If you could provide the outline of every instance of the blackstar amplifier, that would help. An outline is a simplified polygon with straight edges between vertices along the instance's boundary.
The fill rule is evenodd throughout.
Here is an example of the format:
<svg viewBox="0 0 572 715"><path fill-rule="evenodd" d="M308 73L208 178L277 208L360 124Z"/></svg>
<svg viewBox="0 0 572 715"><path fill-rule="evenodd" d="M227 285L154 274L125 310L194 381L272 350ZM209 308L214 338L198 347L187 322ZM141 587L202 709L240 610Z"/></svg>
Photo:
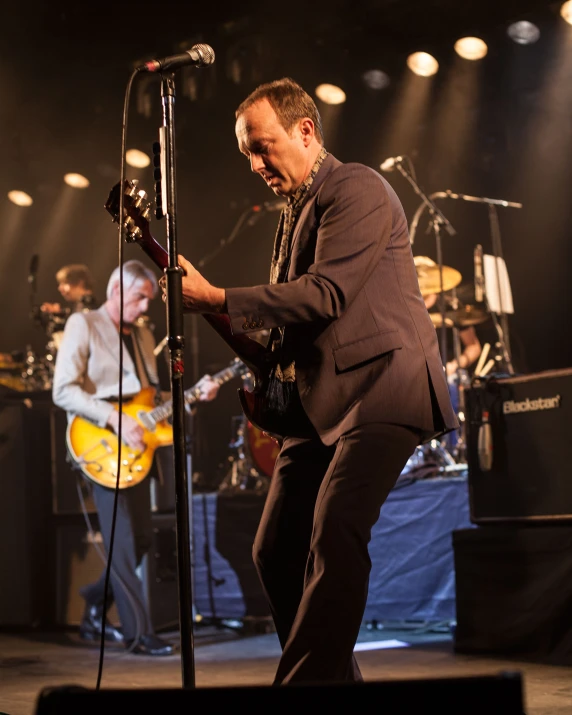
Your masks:
<svg viewBox="0 0 572 715"><path fill-rule="evenodd" d="M572 521L572 433L572 369L563 369L516 376L492 376L474 383L466 393L466 415L468 478L471 521L476 524L492 523Z"/></svg>

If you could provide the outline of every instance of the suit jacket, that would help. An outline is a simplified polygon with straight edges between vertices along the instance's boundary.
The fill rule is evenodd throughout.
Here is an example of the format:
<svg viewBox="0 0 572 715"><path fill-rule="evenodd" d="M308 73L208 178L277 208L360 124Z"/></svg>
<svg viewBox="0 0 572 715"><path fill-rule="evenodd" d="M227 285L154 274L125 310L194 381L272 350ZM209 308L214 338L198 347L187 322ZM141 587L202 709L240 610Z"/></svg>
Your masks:
<svg viewBox="0 0 572 715"><path fill-rule="evenodd" d="M57 356L54 374L52 393L54 403L66 410L70 414L77 414L94 422L100 426L105 426L114 407L105 399L119 395L119 333L104 305L97 310L72 314L67 320ZM155 343L152 332L146 326L134 327L151 383L158 383L156 360L153 351ZM128 350L123 348L123 395L127 397L140 391L141 385L136 368Z"/></svg>
<svg viewBox="0 0 572 715"><path fill-rule="evenodd" d="M365 423L380 422L404 425L421 430L423 442L459 426L450 399L436 334L420 292L403 208L393 189L379 173L359 163L343 164L328 154L314 181L294 229L286 283L230 289L226 291L227 309L234 334L285 326L283 346L295 357L297 385L303 407L325 445L334 443L346 430Z"/></svg>

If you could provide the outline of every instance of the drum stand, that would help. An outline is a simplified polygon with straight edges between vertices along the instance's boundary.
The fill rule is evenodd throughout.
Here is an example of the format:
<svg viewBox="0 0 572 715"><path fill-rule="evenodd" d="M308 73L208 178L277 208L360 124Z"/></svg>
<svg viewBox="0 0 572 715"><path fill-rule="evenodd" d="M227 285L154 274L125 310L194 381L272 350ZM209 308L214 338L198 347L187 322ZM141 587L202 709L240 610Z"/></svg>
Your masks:
<svg viewBox="0 0 572 715"><path fill-rule="evenodd" d="M259 492L266 488L267 478L256 469L248 448L246 436L246 417L243 415L232 417L232 437L229 447L232 451L228 458L230 466L219 487L219 491L254 491Z"/></svg>

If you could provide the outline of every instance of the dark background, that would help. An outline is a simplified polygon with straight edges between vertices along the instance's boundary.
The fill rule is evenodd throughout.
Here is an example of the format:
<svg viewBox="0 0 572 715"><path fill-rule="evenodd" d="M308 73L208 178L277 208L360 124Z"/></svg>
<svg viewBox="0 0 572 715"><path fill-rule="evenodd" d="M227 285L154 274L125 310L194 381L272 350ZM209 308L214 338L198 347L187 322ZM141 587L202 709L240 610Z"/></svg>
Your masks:
<svg viewBox="0 0 572 715"><path fill-rule="evenodd" d="M572 27L559 18L560 3L532 2L366 0L362 2L234 3L232 10L219 3L19 3L1 9L2 39L0 46L0 266L0 352L45 349L46 336L30 317L30 303L59 299L54 274L62 264L84 262L93 270L97 296L103 301L107 280L118 259L117 230L102 206L119 175L122 110L128 77L133 67L148 59L182 51L199 41L212 45L217 57L212 67L177 72L176 119L179 251L196 263L231 234L243 210L274 198L237 150L234 132L234 109L259 83L290 75L312 93L319 82L337 82L347 93L347 103L333 108L316 100L323 117L327 148L343 161L359 161L377 170L385 157L405 154L412 158L419 183L427 194L443 190L522 202L523 209L498 208L503 252L511 281L515 311L509 322L516 369L527 373L572 365L572 344L569 331L571 242L570 163L572 143ZM266 283L277 213L266 213L203 269L210 282L225 287ZM438 204L458 232L442 239L444 263L462 272L464 284L473 281L473 249L477 243L492 251L488 212L485 205L442 199ZM222 388L216 402L202 405L196 419L196 469L211 471L227 456L232 416L241 414L234 383ZM161 122L160 80L155 74L137 77L130 106L127 145L150 153ZM215 372L228 364L233 354L201 318L198 322L198 369L188 359L187 386L205 372ZM456 57L452 44L466 34L481 36L489 45L488 56L475 64ZM430 51L440 62L440 73L430 78L415 77L405 66L406 55L415 50ZM533 45L517 45L505 34L509 22L525 18L538 24L542 37ZM421 202L405 179L396 172L385 175L399 194L410 221ZM415 236L414 253L436 258L435 240L424 215ZM387 88L377 92L364 85L362 73L372 68L384 70L392 80ZM165 334L164 305L158 299L149 310L158 342ZM88 176L91 186L82 192L65 186L62 175L71 170ZM23 189L35 198L31 208L14 207L5 196L10 189ZM36 296L32 298L27 278L32 255L39 255ZM152 195L152 169L128 171ZM124 256L148 261L137 246L126 245ZM153 234L164 243L164 222L153 221ZM191 320L186 318L190 344Z"/></svg>

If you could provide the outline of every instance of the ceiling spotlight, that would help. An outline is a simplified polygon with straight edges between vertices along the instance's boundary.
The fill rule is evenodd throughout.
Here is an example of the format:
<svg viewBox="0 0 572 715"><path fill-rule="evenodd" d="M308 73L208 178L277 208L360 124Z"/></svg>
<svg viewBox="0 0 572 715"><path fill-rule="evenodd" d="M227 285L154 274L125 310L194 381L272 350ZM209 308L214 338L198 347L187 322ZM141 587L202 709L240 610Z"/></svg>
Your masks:
<svg viewBox="0 0 572 715"><path fill-rule="evenodd" d="M527 21L519 21L514 23L513 23L508 27L507 32L508 36L515 42L522 45L531 44L537 41L540 36L540 29L534 24Z"/></svg>
<svg viewBox="0 0 572 715"><path fill-rule="evenodd" d="M151 160L149 156L143 152L139 150L135 149L129 149L126 153L126 163L135 168L144 168L149 166Z"/></svg>
<svg viewBox="0 0 572 715"><path fill-rule="evenodd" d="M388 75L379 69L372 69L363 73L362 78L365 84L370 88L376 90L380 90L386 88L390 83L390 79Z"/></svg>
<svg viewBox="0 0 572 715"><path fill-rule="evenodd" d="M560 10L560 13L564 20L570 24L572 24L572 0L568 0L568 1L563 3Z"/></svg>
<svg viewBox="0 0 572 715"><path fill-rule="evenodd" d="M330 84L321 84L315 88L315 92L318 98L327 104L334 105L340 104L346 102L346 94L340 87Z"/></svg>
<svg viewBox="0 0 572 715"><path fill-rule="evenodd" d="M439 65L436 59L431 55L425 52L417 52L410 55L407 59L407 65L411 71L418 75L426 77L434 75L438 71Z"/></svg>
<svg viewBox="0 0 572 715"><path fill-rule="evenodd" d="M488 49L487 44L482 39L475 37L465 37L460 39L455 43L454 48L458 55L463 58L469 60L476 60L481 59L486 56Z"/></svg>
<svg viewBox="0 0 572 715"><path fill-rule="evenodd" d="M32 205L33 201L32 197L26 193L22 191L17 190L13 190L8 192L8 197L10 201L19 206L26 207Z"/></svg>
<svg viewBox="0 0 572 715"><path fill-rule="evenodd" d="M75 173L69 173L64 176L65 183L74 188L82 189L87 188L90 184L89 180L81 174Z"/></svg>

